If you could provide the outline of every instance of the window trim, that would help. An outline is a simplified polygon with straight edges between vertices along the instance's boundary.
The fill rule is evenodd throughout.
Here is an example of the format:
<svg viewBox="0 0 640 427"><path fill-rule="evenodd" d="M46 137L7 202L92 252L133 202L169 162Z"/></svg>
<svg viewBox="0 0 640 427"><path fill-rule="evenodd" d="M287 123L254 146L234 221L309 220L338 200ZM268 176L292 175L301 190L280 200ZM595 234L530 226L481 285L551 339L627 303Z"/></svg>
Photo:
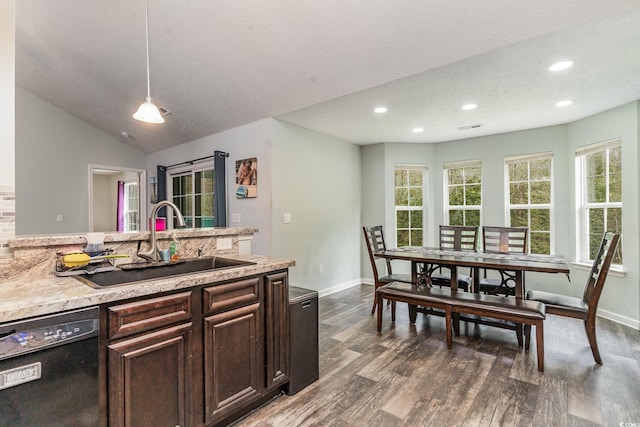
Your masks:
<svg viewBox="0 0 640 427"><path fill-rule="evenodd" d="M616 202L597 202L591 203L587 202L588 198L588 186L586 185L587 171L587 155L604 151L607 152L606 170L608 171L609 167L608 156L608 150L619 147L622 151L622 139L619 137L575 148L575 170L576 224L576 265L585 264L592 264L593 260L589 259L589 246L588 242L589 230L589 224L586 217L588 208L618 208L623 209L624 201ZM625 274L624 263L624 253L623 256L623 264L611 264L611 270L615 270L621 274ZM607 186L607 195L609 192L609 186ZM606 172L605 176L610 176Z"/></svg>
<svg viewBox="0 0 640 427"><path fill-rule="evenodd" d="M504 164L504 183L505 189L504 193L505 201L505 210L504 215L506 227L511 227L511 222L510 209L525 209L529 210L538 208L543 209L549 209L550 220L549 224L550 244L550 254L555 254L556 239L555 224L555 189L554 160L553 152L542 152L523 155L505 157ZM547 159L551 160L550 181L550 202L546 204L518 204L512 205L510 202L510 188L509 165L512 164ZM531 238L527 238L527 251L531 252ZM527 183L531 185L530 172L530 167L527 173L529 173Z"/></svg>
<svg viewBox="0 0 640 427"><path fill-rule="evenodd" d="M124 200L125 204L124 209L124 213L125 231L127 232L140 231L141 227L141 223L143 220L140 216L140 211L139 207L141 203L140 198L140 186L138 181L134 180L124 181L124 191L125 195ZM138 202L138 209L129 209L129 188L133 187L133 186L137 187L138 191L138 196L137 194ZM128 220L129 214L131 212L137 212L138 216L138 228L134 230L131 229L131 224Z"/></svg>
<svg viewBox="0 0 640 427"><path fill-rule="evenodd" d="M207 160L193 164L179 165L174 167L168 168L166 172L167 178L167 199L172 201L174 196L173 189L173 177L176 176L190 174L192 175L198 172L211 169L214 170L214 159L209 159ZM173 220L166 219L166 230L173 230ZM195 196L192 199L192 212L195 212ZM195 227L195 215L191 215L192 222L192 226ZM173 218L173 212L166 218ZM195 182L194 184L194 190L195 188ZM171 209L169 206L167 209ZM185 215L185 221L187 218Z"/></svg>
<svg viewBox="0 0 640 427"><path fill-rule="evenodd" d="M419 210L423 212L422 223L422 241L421 246L424 246L427 240L427 200L428 168L427 164L416 164L400 163L394 165L393 197L394 197L393 205L394 209L394 224L396 244L397 245L398 226L397 219L397 213L399 210L406 211L417 211ZM421 206L397 206L395 202L395 189L397 188L395 184L395 172L399 170L416 170L422 172L423 177L422 184L422 198L423 202ZM418 228L410 228L409 231L410 231Z"/></svg>
<svg viewBox="0 0 640 427"><path fill-rule="evenodd" d="M481 205L460 205L462 206L455 205L457 210L477 210L480 212L479 217L479 224L482 224L483 211L482 206L483 179L482 178L482 159L472 159L474 160L469 160L449 162L443 162L443 203L444 211L443 213L444 225L450 225L449 220L449 212L451 209L449 203L449 185L448 170L453 169L459 169L469 167L480 166L481 170L481 177L480 181ZM468 184L462 184L463 187Z"/></svg>

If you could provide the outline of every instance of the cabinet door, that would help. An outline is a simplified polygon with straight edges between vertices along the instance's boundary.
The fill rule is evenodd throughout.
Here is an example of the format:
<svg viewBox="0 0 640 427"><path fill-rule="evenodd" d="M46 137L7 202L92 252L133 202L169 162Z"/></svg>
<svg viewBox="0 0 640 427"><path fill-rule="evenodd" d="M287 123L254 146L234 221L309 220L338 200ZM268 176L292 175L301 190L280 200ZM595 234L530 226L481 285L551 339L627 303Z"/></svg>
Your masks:
<svg viewBox="0 0 640 427"><path fill-rule="evenodd" d="M205 419L207 424L219 421L261 396L264 371L262 356L262 327L260 302L204 318L204 357Z"/></svg>
<svg viewBox="0 0 640 427"><path fill-rule="evenodd" d="M109 408L109 426L144 427L162 427L189 426L191 421L192 357L192 323L188 323L108 344Z"/></svg>
<svg viewBox="0 0 640 427"><path fill-rule="evenodd" d="M267 382L266 387L271 390L284 383L288 380L289 372L289 318L288 287L287 272L281 272L265 276L265 300L266 322L266 337L265 341L266 351Z"/></svg>

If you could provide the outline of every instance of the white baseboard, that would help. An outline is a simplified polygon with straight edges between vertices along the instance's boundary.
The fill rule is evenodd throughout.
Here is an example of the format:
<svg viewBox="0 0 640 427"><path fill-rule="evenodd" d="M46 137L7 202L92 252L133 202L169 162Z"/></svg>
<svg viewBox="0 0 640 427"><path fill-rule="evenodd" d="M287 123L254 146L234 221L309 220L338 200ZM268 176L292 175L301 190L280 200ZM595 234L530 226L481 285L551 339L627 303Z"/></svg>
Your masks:
<svg viewBox="0 0 640 427"><path fill-rule="evenodd" d="M369 278L361 278L360 280L362 284L374 286L374 280Z"/></svg>
<svg viewBox="0 0 640 427"><path fill-rule="evenodd" d="M636 330L640 330L640 320L631 318L606 310L598 309L597 315L620 324L627 326Z"/></svg>
<svg viewBox="0 0 640 427"><path fill-rule="evenodd" d="M358 280L355 280L341 284L325 289L322 290L318 292L320 298L321 297L326 296L337 292L351 288L356 286L360 286L362 282L359 278Z"/></svg>

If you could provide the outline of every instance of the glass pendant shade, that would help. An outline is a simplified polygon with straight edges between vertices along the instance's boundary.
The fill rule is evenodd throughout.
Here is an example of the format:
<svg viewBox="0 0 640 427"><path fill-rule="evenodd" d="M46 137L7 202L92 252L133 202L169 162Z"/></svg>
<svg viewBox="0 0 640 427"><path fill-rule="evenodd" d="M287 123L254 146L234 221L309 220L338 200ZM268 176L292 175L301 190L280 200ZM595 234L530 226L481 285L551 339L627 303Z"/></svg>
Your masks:
<svg viewBox="0 0 640 427"><path fill-rule="evenodd" d="M151 123L164 123L165 121L160 112L158 108L152 101L150 97L145 97L143 102L138 109L133 115L133 119L134 118L140 121Z"/></svg>

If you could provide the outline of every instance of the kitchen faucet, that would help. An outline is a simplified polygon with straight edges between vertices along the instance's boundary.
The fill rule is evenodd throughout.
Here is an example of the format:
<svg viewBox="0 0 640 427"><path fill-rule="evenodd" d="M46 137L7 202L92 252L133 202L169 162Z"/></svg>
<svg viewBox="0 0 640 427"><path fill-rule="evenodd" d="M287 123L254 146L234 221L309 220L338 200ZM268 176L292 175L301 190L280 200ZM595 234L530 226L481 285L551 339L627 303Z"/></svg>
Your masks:
<svg viewBox="0 0 640 427"><path fill-rule="evenodd" d="M173 203L167 200L164 200L157 203L151 212L150 221L150 249L146 251L138 251L138 256L145 259L150 262L156 261L160 261L161 257L158 248L156 234L156 229L155 225L157 216L159 209L165 206L170 207L174 210L179 228L183 228L186 227L185 220L178 207Z"/></svg>

